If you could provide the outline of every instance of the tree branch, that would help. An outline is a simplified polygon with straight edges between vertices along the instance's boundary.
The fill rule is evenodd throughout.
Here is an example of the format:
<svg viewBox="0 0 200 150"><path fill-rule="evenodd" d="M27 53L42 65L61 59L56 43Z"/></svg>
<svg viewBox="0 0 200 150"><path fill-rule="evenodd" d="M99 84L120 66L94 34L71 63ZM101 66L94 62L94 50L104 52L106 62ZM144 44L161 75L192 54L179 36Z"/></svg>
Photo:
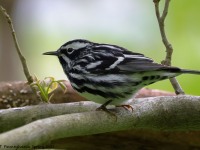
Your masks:
<svg viewBox="0 0 200 150"><path fill-rule="evenodd" d="M48 142L52 140L60 138L77 136L88 135L107 132L124 130L133 129L145 129L156 130L181 131L196 130L200 130L200 97L190 96L183 95L185 96L160 97L146 98L140 99L136 99L131 102L134 111L132 112L122 108L111 109L112 112L115 113L116 117L102 111L92 111L81 113L76 113L68 114L57 116L35 121L29 124L7 132L0 135L0 144L13 145L37 145ZM84 107L84 103L93 103L91 102L84 102L81 107Z"/></svg>
<svg viewBox="0 0 200 150"><path fill-rule="evenodd" d="M4 120L0 123L0 133L4 132L23 125L31 122L38 119L47 118L45 117L60 115L68 113L81 112L89 111L94 110L100 105L96 104L91 104L90 108L86 103L84 103L84 107L78 108L83 105L82 102L77 103L71 105L65 104L56 104L58 105L47 104L37 105L35 104L39 104L40 102L35 96L32 92L29 86L24 82L12 82L8 83L1 83L0 86L0 107L3 107L7 105L12 106L19 107L21 108L8 109L0 111L0 120ZM70 82L64 82L68 89L66 93L64 95L62 89L58 88L54 93L56 98L52 98L52 103L65 103L81 101L87 100L83 98L78 95L72 88L69 83ZM170 96L174 95L173 93L157 90L153 90L144 88L138 92L136 96L137 98L140 97L166 96ZM21 106L26 106L24 105L36 105L36 106L33 106L23 107Z"/></svg>
<svg viewBox="0 0 200 150"><path fill-rule="evenodd" d="M19 56L21 63L23 67L23 70L28 82L31 83L33 82L33 79L29 72L29 71L26 61L25 57L22 55L18 42L15 31L13 25L12 21L10 17L4 8L0 5L0 10L5 17L9 25L10 29L12 33L12 36L14 41L18 56Z"/></svg>
<svg viewBox="0 0 200 150"><path fill-rule="evenodd" d="M168 13L168 11L170 0L165 0L165 3L162 15L160 15L159 6L159 4L160 0L153 0L153 1L155 5L155 11L158 22L161 35L164 46L165 44L166 50L166 55L165 60L162 61L162 64L170 66L171 64L172 55L173 51L173 47L172 46L169 42L166 35L164 26L165 26L164 22L166 17ZM176 79L177 78L171 78L170 81L174 89L176 94L184 94L184 92Z"/></svg>
<svg viewBox="0 0 200 150"><path fill-rule="evenodd" d="M93 102L89 102L85 101L86 102L81 101L83 102L68 103L58 104L47 104L47 103L34 106L29 106L17 108L9 109L4 110L0 111L0 121L1 119L0 126L0 133L19 127L37 120L49 117L61 115L65 114L78 113L90 111L94 110L98 107L100 106L100 105Z"/></svg>

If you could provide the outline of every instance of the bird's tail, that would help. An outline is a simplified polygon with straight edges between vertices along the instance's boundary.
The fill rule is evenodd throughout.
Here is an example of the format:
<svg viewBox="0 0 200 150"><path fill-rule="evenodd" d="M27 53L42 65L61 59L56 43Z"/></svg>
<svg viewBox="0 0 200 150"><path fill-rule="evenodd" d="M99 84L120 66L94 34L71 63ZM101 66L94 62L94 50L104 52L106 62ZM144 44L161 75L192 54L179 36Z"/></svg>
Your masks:
<svg viewBox="0 0 200 150"><path fill-rule="evenodd" d="M181 69L181 73L194 74L200 75L200 71L196 70L191 70L185 69Z"/></svg>

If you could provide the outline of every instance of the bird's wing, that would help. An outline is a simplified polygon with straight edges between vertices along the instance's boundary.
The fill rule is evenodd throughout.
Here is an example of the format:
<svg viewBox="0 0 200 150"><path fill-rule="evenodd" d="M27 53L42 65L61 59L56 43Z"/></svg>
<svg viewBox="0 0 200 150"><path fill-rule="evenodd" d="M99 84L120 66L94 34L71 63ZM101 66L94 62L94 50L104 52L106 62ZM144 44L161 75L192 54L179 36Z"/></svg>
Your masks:
<svg viewBox="0 0 200 150"><path fill-rule="evenodd" d="M166 70L172 68L159 64L155 63L152 59L149 58L144 56L143 54L137 53L132 52L120 47L110 45L106 45L102 46L101 44L101 46L94 48L93 48L92 52L89 53L85 55L80 59L76 63L73 68L75 69L77 65L79 68L76 70L80 70L81 67L83 71L86 71L82 73L99 74L125 74L137 72L151 71L160 70Z"/></svg>
<svg viewBox="0 0 200 150"><path fill-rule="evenodd" d="M119 68L120 72L130 73L137 72L149 71L153 71L166 67L162 65L154 62L153 60L149 58L144 56L143 54L130 52L131 51L125 51L123 52L124 60L119 64L118 64L117 68Z"/></svg>

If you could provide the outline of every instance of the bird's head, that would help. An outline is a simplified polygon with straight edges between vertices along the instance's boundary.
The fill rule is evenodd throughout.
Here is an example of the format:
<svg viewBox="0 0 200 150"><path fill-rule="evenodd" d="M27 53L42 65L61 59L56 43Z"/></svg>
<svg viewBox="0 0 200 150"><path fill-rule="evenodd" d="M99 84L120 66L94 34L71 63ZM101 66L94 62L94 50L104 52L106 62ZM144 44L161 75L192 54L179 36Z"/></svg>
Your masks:
<svg viewBox="0 0 200 150"><path fill-rule="evenodd" d="M52 51L43 53L43 55L51 55L56 56L58 57L61 64L64 70L67 69L67 72L68 70L71 66L71 65L75 59L76 60L79 56L80 57L81 54L85 52L87 47L92 45L95 44L91 42L86 40L81 39L77 39L75 40L69 41L64 44L56 51Z"/></svg>

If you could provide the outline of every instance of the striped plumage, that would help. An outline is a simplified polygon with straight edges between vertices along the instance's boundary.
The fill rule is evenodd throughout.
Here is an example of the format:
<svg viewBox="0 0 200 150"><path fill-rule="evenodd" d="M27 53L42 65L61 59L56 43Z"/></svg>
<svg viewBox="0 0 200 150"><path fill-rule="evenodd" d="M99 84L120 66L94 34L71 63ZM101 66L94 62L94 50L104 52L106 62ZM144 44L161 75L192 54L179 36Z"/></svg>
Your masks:
<svg viewBox="0 0 200 150"><path fill-rule="evenodd" d="M115 45L94 43L86 40L79 39L70 41L61 46L57 51L43 53L46 55L57 55L62 66L64 71L68 78L73 88L81 95L89 100L94 101L101 104L104 104L109 101L110 104L117 105L123 104L127 100L135 93L140 89L145 86L153 83L158 81L174 77L183 73L187 73L200 74L200 71L187 70L181 69L177 67L170 67L155 63L152 59L144 56L143 54L131 52L124 48Z"/></svg>

